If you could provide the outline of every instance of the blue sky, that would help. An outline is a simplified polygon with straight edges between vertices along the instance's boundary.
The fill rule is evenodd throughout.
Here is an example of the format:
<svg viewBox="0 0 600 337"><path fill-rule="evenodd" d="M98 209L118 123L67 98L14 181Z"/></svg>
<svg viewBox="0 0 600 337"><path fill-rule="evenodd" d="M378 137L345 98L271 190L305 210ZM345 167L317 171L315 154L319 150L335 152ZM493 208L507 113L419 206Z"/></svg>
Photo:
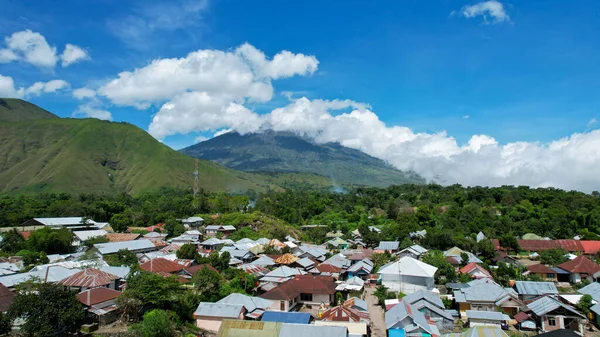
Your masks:
<svg viewBox="0 0 600 337"><path fill-rule="evenodd" d="M553 0L521 1L396 1L384 2L350 1L243 1L219 0L166 2L89 0L54 3L37 1L0 1L0 36L9 38L15 32L30 30L41 35L60 55L66 44L73 44L86 52L87 56L67 66L41 67L21 59L0 64L0 75L13 79L15 89L30 87L34 82L61 79L69 85L56 91L19 95L63 117L71 117L83 104L110 113L113 120L130 122L148 131L153 118L173 96L153 99L144 110L116 102L114 97L100 95L101 87L123 72L146 67L154 60L185 57L188 53L200 50L214 50L233 53L244 42L263 52L268 60L284 50L318 59L318 69L304 68L288 75L260 79L273 85L273 95L267 99L253 100L244 94L231 100L259 115L293 104L294 100L303 97L310 101L345 99L363 103L389 128L398 126L410 128L411 135L422 134L456 142L452 149L440 148L438 152L416 151L429 158L445 151L460 154L475 134L493 138L499 154L509 144L520 142L542 146L577 133L591 134L598 125L594 119L599 118L600 50L600 3L593 1L568 2ZM190 144L200 136L208 137L222 129L240 129L235 122L214 127L178 129L173 125L158 138L177 149ZM332 136L328 140L338 141L390 161L404 170L436 165L429 162L406 165L397 164L398 158L384 154L401 145L396 143L369 144L365 141ZM73 98L73 90L86 87L99 92L95 101L87 101ZM524 176L490 183L527 183L534 173L528 172ZM558 183L548 178L532 183L581 188L572 182ZM321 108L332 116L353 110L352 105L339 109ZM503 18L490 11L488 5L501 6ZM552 171L555 176L562 173L543 166L542 171ZM407 154L406 145L397 153ZM284 92L291 92L292 101L285 96ZM440 172L427 172L433 177Z"/></svg>

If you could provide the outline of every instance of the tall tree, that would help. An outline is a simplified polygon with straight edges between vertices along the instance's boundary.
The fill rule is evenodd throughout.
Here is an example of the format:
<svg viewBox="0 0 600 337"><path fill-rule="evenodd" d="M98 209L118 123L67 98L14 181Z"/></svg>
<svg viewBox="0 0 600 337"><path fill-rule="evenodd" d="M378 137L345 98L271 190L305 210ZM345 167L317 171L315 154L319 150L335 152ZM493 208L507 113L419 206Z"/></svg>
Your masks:
<svg viewBox="0 0 600 337"><path fill-rule="evenodd" d="M195 260L197 258L198 254L197 249L196 251L196 246L193 244L188 243L181 246L179 250L176 253L177 258L180 259L191 259Z"/></svg>
<svg viewBox="0 0 600 337"><path fill-rule="evenodd" d="M132 330L138 334L142 337L173 337L176 335L175 330L168 313L164 310L154 309L144 314L142 322L132 327Z"/></svg>

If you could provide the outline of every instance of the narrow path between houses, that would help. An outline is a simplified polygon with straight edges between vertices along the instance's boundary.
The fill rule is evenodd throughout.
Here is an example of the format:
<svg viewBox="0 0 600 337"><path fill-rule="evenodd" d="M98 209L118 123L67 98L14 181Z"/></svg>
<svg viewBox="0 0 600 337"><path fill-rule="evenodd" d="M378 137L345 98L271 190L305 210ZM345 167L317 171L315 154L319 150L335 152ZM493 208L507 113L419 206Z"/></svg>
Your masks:
<svg viewBox="0 0 600 337"><path fill-rule="evenodd" d="M373 294L376 288L372 287L367 287L365 290L365 301L368 303L371 323L372 335L374 337L385 337L386 335L384 312L383 308L377 304L378 300Z"/></svg>

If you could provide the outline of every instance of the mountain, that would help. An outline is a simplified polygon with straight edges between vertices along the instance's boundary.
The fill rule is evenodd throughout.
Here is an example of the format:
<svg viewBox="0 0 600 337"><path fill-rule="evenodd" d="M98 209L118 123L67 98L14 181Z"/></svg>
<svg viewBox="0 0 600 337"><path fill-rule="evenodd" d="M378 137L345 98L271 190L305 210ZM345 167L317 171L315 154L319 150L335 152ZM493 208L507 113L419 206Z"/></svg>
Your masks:
<svg viewBox="0 0 600 337"><path fill-rule="evenodd" d="M255 133L242 135L233 131L180 150L179 151L193 157L210 160L233 169L251 172L284 172L313 173L327 178L334 184L385 187L393 184L418 183L424 183L424 179L413 173L400 171L383 161L368 155L358 150L348 148L336 143L317 144L309 139L289 132L279 132L269 131L262 133Z"/></svg>
<svg viewBox="0 0 600 337"><path fill-rule="evenodd" d="M0 121L23 121L48 118L57 118L59 117L33 104L23 100L7 98L0 98Z"/></svg>
<svg viewBox="0 0 600 337"><path fill-rule="evenodd" d="M137 194L166 187L191 187L193 183L193 173L195 166L195 159L178 152L159 142L143 130L131 124L88 119L59 118L49 112L22 100L0 99L0 194L51 192L65 192L76 193L83 192L106 193L123 192ZM209 161L199 160L200 187L209 190L225 190L233 192L240 192L248 190L263 191L269 188L280 189L271 183L274 178L232 170Z"/></svg>

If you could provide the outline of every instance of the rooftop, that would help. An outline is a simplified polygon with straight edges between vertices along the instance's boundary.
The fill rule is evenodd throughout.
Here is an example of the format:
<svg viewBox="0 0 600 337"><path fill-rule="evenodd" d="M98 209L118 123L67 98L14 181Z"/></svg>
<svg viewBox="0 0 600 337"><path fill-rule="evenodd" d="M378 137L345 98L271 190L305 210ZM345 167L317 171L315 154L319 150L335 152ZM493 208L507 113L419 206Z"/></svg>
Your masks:
<svg viewBox="0 0 600 337"><path fill-rule="evenodd" d="M378 273L383 274L394 274L414 276L421 277L433 277L437 271L436 267L415 259L409 256L404 256L399 260L395 262L389 263L379 268Z"/></svg>
<svg viewBox="0 0 600 337"><path fill-rule="evenodd" d="M308 294L335 294L336 283L332 277L323 276L297 275L292 279L261 295L260 297L273 300L290 300L303 293Z"/></svg>
<svg viewBox="0 0 600 337"><path fill-rule="evenodd" d="M530 272L534 273L547 274L556 274L556 271L545 265L540 263L541 264L536 264L528 266L527 268Z"/></svg>
<svg viewBox="0 0 600 337"><path fill-rule="evenodd" d="M238 318L244 307L240 304L216 303L201 302L194 313L194 318L203 317L208 317L231 318Z"/></svg>
<svg viewBox="0 0 600 337"><path fill-rule="evenodd" d="M107 285L116 280L120 279L120 277L94 268L87 268L68 277L60 282L62 284L67 286L78 287L84 287L88 288L99 287Z"/></svg>
<svg viewBox="0 0 600 337"><path fill-rule="evenodd" d="M121 292L107 288L103 287L96 288L90 289L84 291L77 294L77 299L83 304L87 306L92 306L104 302L115 299L121 295Z"/></svg>
<svg viewBox="0 0 600 337"><path fill-rule="evenodd" d="M600 265L598 265L593 262L586 257L582 255L570 261L558 265L559 268L563 269L572 273L584 273L590 275L592 275L600 271Z"/></svg>
<svg viewBox="0 0 600 337"><path fill-rule="evenodd" d="M522 295L534 295L555 294L559 294L558 290L553 282L545 282L523 281L516 281L514 286L517 292Z"/></svg>
<svg viewBox="0 0 600 337"><path fill-rule="evenodd" d="M166 273L172 273L183 270L184 266L178 263L162 258L156 258L139 265L140 269L150 272L157 273L163 272Z"/></svg>
<svg viewBox="0 0 600 337"><path fill-rule="evenodd" d="M140 237L140 234L130 233L109 233L105 236L108 238L109 242L118 242L131 241L135 240Z"/></svg>
<svg viewBox="0 0 600 337"><path fill-rule="evenodd" d="M16 294L8 289L4 285L0 283L0 313L6 312L9 308L13 302L16 296Z"/></svg>
<svg viewBox="0 0 600 337"><path fill-rule="evenodd" d="M378 246L374 249L377 250L398 250L399 246L400 243L397 241L380 241Z"/></svg>
<svg viewBox="0 0 600 337"><path fill-rule="evenodd" d="M261 319L262 322L276 322L287 323L306 324L310 323L312 317L310 313L296 312L289 312L269 311L265 311Z"/></svg>
<svg viewBox="0 0 600 337"><path fill-rule="evenodd" d="M131 251L152 249L156 248L152 241L143 239L141 240L114 242L95 244L94 247L103 255L115 253L122 249Z"/></svg>

